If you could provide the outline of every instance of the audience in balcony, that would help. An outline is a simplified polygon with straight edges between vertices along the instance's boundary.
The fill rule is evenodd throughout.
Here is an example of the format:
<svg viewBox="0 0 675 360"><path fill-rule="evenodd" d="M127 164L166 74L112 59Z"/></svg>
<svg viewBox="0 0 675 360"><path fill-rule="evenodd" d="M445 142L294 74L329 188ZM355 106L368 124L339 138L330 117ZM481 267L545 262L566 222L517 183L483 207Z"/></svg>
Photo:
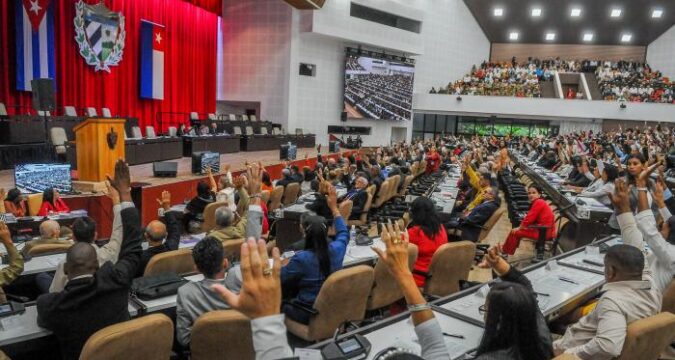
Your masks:
<svg viewBox="0 0 675 360"><path fill-rule="evenodd" d="M628 62L618 62L616 63L606 62L596 69L596 78L597 76L600 91L604 100L614 100L636 102L671 103L675 103L675 85L668 77L664 77L660 72L652 69L648 64Z"/></svg>

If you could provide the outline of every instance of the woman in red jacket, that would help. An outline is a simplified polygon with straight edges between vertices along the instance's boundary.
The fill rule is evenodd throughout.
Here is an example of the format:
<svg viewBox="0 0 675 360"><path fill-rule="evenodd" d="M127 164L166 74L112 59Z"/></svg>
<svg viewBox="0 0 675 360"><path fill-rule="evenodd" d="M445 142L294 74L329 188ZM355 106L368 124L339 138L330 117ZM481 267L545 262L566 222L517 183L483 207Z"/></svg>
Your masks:
<svg viewBox="0 0 675 360"><path fill-rule="evenodd" d="M66 213L70 211L69 207L65 203L60 197L57 191L51 187L44 190L43 195L43 202L37 216L47 216L51 213Z"/></svg>
<svg viewBox="0 0 675 360"><path fill-rule="evenodd" d="M427 150L425 160L427 161L426 168L426 173L429 174L433 173L439 169L441 163L441 159L435 147L436 146L432 146Z"/></svg>
<svg viewBox="0 0 675 360"><path fill-rule="evenodd" d="M411 226L408 230L409 238L410 243L417 245L418 249L418 256L414 266L414 271L413 276L418 287L424 286L425 280L425 276L419 273L427 273L433 256L437 249L442 245L448 242L446 231L440 220L432 201L426 197L418 197L411 205L411 209L410 213L412 218Z"/></svg>
<svg viewBox="0 0 675 360"><path fill-rule="evenodd" d="M527 238L538 239L539 235L539 230L535 228L528 228L531 226L547 226L547 240L551 240L555 237L554 216L553 212L548 204L542 197L542 191L540 187L536 185L530 185L528 188L528 198L531 203L531 206L526 216L522 221L519 227L512 230L503 245L503 252L510 255L514 254L516 249L519 245L521 239L525 237Z"/></svg>

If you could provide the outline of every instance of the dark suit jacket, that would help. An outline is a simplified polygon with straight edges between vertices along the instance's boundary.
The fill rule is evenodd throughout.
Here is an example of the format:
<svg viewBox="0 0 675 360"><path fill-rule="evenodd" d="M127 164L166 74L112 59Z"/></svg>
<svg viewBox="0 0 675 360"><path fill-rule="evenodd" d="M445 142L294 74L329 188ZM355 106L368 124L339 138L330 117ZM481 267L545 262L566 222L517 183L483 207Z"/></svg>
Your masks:
<svg viewBox="0 0 675 360"><path fill-rule="evenodd" d="M494 201L488 201L482 203L475 207L461 223L460 228L462 232L462 240L469 240L475 242L477 241L483 226L499 207L499 205Z"/></svg>
<svg viewBox="0 0 675 360"><path fill-rule="evenodd" d="M284 188L289 184L295 182L293 178L289 176L290 177L285 177L281 179L276 182L275 186L283 186Z"/></svg>
<svg viewBox="0 0 675 360"><path fill-rule="evenodd" d="M167 236L163 244L159 246L150 247L142 252L141 259L138 269L135 276L140 277L142 276L148 263L153 256L168 251L177 250L179 245L181 232L181 225L177 218L178 213L174 211L169 211L164 214L164 218L167 229Z"/></svg>
<svg viewBox="0 0 675 360"><path fill-rule="evenodd" d="M352 211L349 220L358 220L364 210L367 200L367 191L364 189L355 192L353 194L350 192L343 196L340 200L340 202L347 200L351 200L353 203Z"/></svg>
<svg viewBox="0 0 675 360"><path fill-rule="evenodd" d="M311 203L306 204L305 207L310 210L314 212L318 215L323 217L328 220L331 220L333 217L332 212L328 206L326 195L316 192L315 195L315 200Z"/></svg>
<svg viewBox="0 0 675 360"><path fill-rule="evenodd" d="M69 281L62 292L41 295L37 300L38 320L38 325L52 331L56 337L60 345L62 357L66 359L78 359L84 344L93 333L107 326L129 320L128 305L129 290L140 260L141 250L141 235L139 214L137 208L127 208L121 212L123 227L123 240L117 264L107 262L100 267L93 276Z"/></svg>

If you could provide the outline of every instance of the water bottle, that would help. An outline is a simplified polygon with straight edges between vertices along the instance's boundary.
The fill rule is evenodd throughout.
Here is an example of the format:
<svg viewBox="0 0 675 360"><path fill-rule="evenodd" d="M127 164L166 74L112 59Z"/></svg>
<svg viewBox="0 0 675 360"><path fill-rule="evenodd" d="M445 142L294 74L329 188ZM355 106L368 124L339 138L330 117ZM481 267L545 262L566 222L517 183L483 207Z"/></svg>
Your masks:
<svg viewBox="0 0 675 360"><path fill-rule="evenodd" d="M351 247L355 246L355 243L357 234L356 230L355 225L352 225L351 227L349 240L349 244Z"/></svg>

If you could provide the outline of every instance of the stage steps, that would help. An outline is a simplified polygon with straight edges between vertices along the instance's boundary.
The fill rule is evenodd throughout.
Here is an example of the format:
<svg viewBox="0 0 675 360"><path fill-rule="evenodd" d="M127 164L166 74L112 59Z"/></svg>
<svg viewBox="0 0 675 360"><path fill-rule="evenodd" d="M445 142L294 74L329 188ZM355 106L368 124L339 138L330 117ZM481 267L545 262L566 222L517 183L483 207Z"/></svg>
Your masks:
<svg viewBox="0 0 675 360"><path fill-rule="evenodd" d="M584 77L585 77L592 100L603 100L602 95L600 91L598 82L596 77L594 73L583 73Z"/></svg>

